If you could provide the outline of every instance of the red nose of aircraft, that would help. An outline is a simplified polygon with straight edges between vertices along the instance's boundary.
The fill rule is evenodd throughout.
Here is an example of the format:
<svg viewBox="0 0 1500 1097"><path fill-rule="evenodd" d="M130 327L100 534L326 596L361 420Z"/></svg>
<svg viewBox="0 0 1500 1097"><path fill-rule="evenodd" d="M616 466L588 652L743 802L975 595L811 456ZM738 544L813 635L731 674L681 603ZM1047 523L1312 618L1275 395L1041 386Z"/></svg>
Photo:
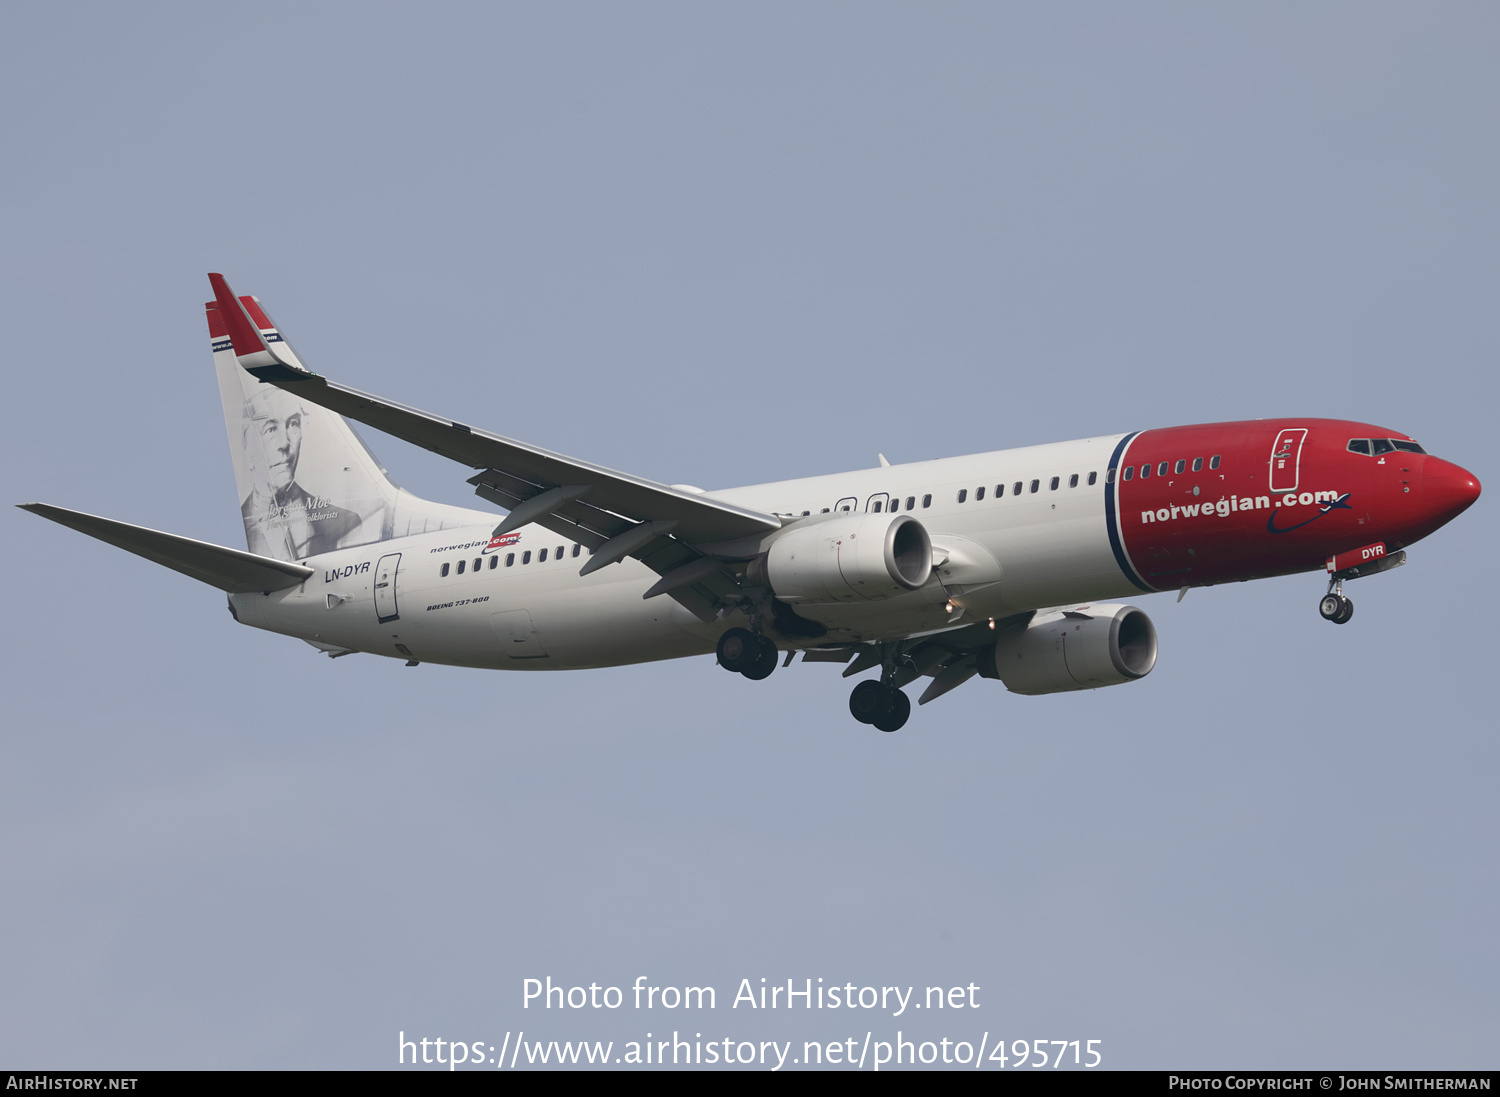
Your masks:
<svg viewBox="0 0 1500 1097"><path fill-rule="evenodd" d="M1445 460L1429 456L1424 464L1422 491L1423 504L1440 524L1450 521L1476 501L1481 493L1481 485L1474 475L1461 467Z"/></svg>

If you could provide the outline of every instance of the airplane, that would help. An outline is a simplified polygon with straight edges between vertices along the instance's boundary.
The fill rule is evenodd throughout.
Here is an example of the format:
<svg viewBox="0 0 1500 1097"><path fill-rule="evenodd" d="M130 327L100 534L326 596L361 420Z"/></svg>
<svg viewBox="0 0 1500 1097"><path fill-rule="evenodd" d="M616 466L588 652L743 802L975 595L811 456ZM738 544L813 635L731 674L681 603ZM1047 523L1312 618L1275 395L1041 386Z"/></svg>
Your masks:
<svg viewBox="0 0 1500 1097"><path fill-rule="evenodd" d="M255 297L236 295L220 273L208 275L215 297L205 308L247 541L244 551L36 502L22 508L224 590L237 623L300 638L333 658L362 651L404 660L503 670L581 670L713 653L724 670L758 681L794 660L843 664L845 678L879 670L853 688L848 707L858 721L889 733L905 725L913 707L904 687L927 677L922 705L979 676L1025 696L1097 688L1143 679L1155 666L1159 643L1151 618L1123 598L1316 570L1328 578L1319 614L1344 625L1354 613L1343 583L1405 564L1406 548L1457 517L1480 497L1478 479L1399 432L1357 421L1293 418L1170 427L905 464L716 491L652 482L340 386L309 370ZM507 515L423 500L395 486L347 421L351 419L442 455L470 469L475 494Z"/></svg>

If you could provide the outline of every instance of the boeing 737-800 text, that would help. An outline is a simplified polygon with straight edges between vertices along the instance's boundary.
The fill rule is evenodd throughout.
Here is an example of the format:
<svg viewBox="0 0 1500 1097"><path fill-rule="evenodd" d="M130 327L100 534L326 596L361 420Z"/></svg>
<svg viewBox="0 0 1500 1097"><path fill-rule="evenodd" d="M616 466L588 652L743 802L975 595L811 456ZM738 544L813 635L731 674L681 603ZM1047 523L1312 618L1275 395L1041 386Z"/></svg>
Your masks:
<svg viewBox="0 0 1500 1097"><path fill-rule="evenodd" d="M845 677L879 669L850 695L852 715L887 732L903 726L912 706L903 687L928 676L923 704L979 675L1025 695L1124 684L1149 674L1157 658L1156 628L1142 610L1110 599L1322 569L1329 579L1319 612L1342 625L1354 612L1343 583L1405 563L1405 549L1465 511L1481 494L1476 477L1395 431L1359 422L1295 418L1165 428L815 477L718 491L660 484L567 457L338 386L306 368L254 297L238 297L216 273L207 317L247 540L241 551L39 503L26 509L225 590L236 621L305 640L334 657L356 652L491 669L566 670L635 663L715 652L721 667L755 680L770 675L781 657L845 664ZM507 516L424 501L394 486L343 417L413 442L475 470L468 482Z"/></svg>

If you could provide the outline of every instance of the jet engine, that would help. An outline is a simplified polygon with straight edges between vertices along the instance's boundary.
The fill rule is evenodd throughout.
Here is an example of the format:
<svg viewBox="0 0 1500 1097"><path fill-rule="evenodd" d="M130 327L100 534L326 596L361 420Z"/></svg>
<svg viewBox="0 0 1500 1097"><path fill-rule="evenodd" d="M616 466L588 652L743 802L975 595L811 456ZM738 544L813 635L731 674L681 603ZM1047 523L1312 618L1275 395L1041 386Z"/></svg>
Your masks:
<svg viewBox="0 0 1500 1097"><path fill-rule="evenodd" d="M991 651L980 657L980 675L1002 680L1009 691L1031 696L1108 686L1142 678L1153 669L1157 654L1157 635L1149 616L1131 605L1084 605L1036 615L1027 627L1002 636Z"/></svg>
<svg viewBox="0 0 1500 1097"><path fill-rule="evenodd" d="M839 513L810 525L791 528L773 542L768 552L750 562L750 580L771 589L779 600L791 604L821 604L854 603L891 598L923 587L934 569L931 539L921 523L909 515Z"/></svg>

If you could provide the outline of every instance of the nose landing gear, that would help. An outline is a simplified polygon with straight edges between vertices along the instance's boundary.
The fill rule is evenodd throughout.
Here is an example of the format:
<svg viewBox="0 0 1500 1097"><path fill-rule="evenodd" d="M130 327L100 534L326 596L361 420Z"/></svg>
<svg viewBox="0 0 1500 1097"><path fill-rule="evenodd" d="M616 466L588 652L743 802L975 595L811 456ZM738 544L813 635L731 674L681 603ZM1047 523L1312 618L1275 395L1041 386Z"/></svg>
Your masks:
<svg viewBox="0 0 1500 1097"><path fill-rule="evenodd" d="M1354 609L1352 601L1342 593L1342 579L1336 576L1330 582L1328 593L1319 602L1319 612L1323 618L1336 624L1346 624L1352 617Z"/></svg>
<svg viewBox="0 0 1500 1097"><path fill-rule="evenodd" d="M1319 602L1320 615L1336 624L1346 624L1353 616L1353 602L1343 594L1343 581L1384 572L1403 565L1408 561L1405 549L1388 550L1386 543L1378 542L1371 545L1349 551L1329 558L1326 565L1330 574L1327 594Z"/></svg>

